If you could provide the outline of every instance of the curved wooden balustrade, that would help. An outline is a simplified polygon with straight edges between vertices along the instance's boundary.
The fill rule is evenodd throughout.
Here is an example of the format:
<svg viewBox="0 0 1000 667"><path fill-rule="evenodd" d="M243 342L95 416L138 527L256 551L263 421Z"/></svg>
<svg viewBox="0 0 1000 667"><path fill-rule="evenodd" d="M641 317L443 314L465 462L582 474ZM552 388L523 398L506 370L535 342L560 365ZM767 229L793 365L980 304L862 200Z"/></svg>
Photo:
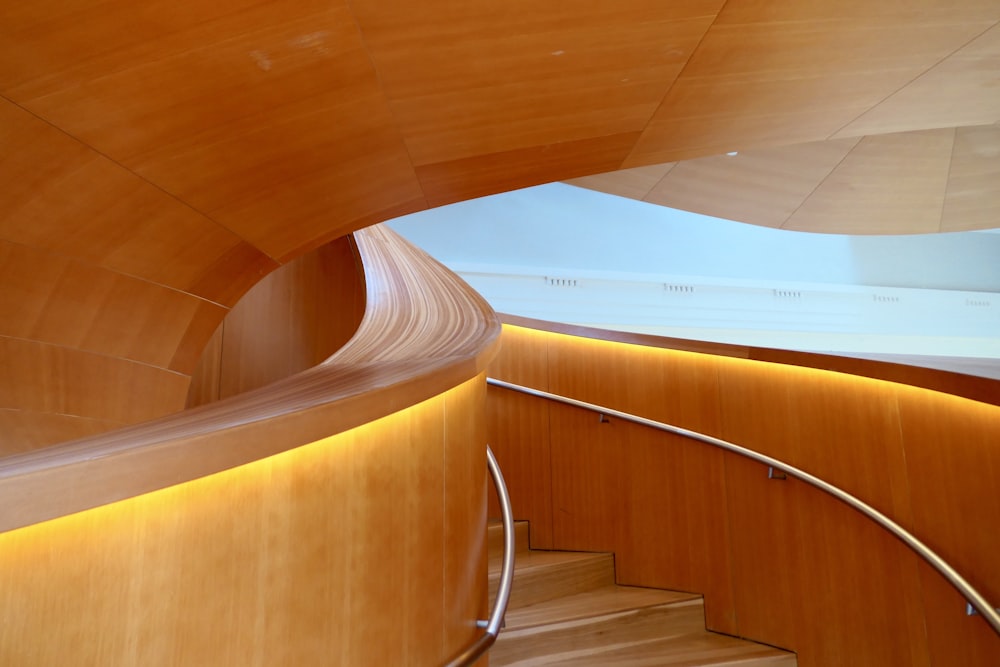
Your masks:
<svg viewBox="0 0 1000 667"><path fill-rule="evenodd" d="M374 227L356 233L356 240L365 271L368 304L360 327L349 343L321 365L258 390L133 427L39 451L11 456L0 461L0 530L8 530L151 491L233 467L364 424L438 394L478 375L485 367L498 343L499 325L489 305L448 270L386 228Z"/></svg>

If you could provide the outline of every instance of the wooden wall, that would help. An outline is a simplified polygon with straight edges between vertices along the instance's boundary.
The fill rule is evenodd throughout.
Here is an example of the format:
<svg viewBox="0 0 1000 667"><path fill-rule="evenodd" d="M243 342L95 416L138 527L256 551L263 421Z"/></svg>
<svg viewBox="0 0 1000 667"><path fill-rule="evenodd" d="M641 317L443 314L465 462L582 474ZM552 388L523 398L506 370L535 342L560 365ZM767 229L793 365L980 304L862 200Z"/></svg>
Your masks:
<svg viewBox="0 0 1000 667"><path fill-rule="evenodd" d="M483 299L451 273L386 228L360 230L354 238L365 270L366 308L356 335L326 362L263 388L91 439L8 457L0 464L0 616L11 621L0 628L0 663L7 665L439 664L456 654L481 633L474 623L486 613L485 367L498 345L499 323Z"/></svg>
<svg viewBox="0 0 1000 667"><path fill-rule="evenodd" d="M843 163L813 216L827 220L862 209L895 214L901 196L944 206L944 220L988 227L997 216L995 132L989 128L1000 116L995 76L1000 14L996 0L929 0L918 7L827 0L756 2L625 0L546 4L518 0L496 7L448 0L400 1L229 0L209 6L199 2L64 0L24 4L0 16L0 325L0 454L21 452L161 416L183 408L193 366L227 311L262 276L305 252L382 220L443 203L612 170L800 142L856 140L866 159ZM926 133L953 135L952 148L931 140L934 155L953 154L948 191L940 196L942 162L917 152ZM809 193L837 147L821 149L795 181ZM887 158L915 156L895 178L885 178ZM889 192L850 187L857 177L886 184ZM780 206L789 213L797 197L785 195ZM900 140L870 138L907 132Z"/></svg>
<svg viewBox="0 0 1000 667"><path fill-rule="evenodd" d="M613 419L604 423L593 413L491 387L489 394L489 437L510 486L517 517L531 520L533 547L615 551L618 582L700 592L705 595L709 628L796 650L801 666L993 665L1000 642L981 619L966 617L963 599L903 545L850 508L795 480L768 480L766 467L700 444ZM1000 581L993 557L1000 546L1000 495L999 406L878 379L755 360L576 337L506 325L501 354L490 368L490 376L615 408L714 435L785 460L848 490L910 529L958 569L995 604L1000 600Z"/></svg>
<svg viewBox="0 0 1000 667"><path fill-rule="evenodd" d="M486 613L485 517L486 513L486 460L484 409L485 385L481 376L425 402L344 433L263 460L174 487L0 535L0 663L7 665L274 665L440 665L479 635L474 621Z"/></svg>
<svg viewBox="0 0 1000 667"><path fill-rule="evenodd" d="M192 407L254 389L313 367L328 358L354 335L364 314L365 294L363 271L352 237L345 236L287 263L258 282L234 307L219 326L205 350L191 379L187 405Z"/></svg>

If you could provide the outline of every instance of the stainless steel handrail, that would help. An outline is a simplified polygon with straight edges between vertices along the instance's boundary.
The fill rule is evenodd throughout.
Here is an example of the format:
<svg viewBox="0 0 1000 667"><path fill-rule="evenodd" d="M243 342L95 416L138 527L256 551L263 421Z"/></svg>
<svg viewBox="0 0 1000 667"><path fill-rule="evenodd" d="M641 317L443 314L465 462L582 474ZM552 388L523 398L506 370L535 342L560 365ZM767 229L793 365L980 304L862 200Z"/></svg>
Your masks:
<svg viewBox="0 0 1000 667"><path fill-rule="evenodd" d="M979 613L993 629L1000 637L1000 615L965 579L937 554L918 539L888 517L853 495L809 473L778 460L729 442L693 431L598 405L488 377L487 384L593 411L709 444L754 460L799 479L835 497L868 517L893 534L939 572Z"/></svg>
<svg viewBox="0 0 1000 667"><path fill-rule="evenodd" d="M503 558L497 594L489 619L485 621L478 621L477 626L485 628L485 633L481 637L448 663L446 667L466 667L471 665L489 649L496 640L503 623L511 592L514 570L515 548L515 537L513 516L509 494L501 471L492 450L487 445L487 462L489 471L492 477L500 506L504 540Z"/></svg>

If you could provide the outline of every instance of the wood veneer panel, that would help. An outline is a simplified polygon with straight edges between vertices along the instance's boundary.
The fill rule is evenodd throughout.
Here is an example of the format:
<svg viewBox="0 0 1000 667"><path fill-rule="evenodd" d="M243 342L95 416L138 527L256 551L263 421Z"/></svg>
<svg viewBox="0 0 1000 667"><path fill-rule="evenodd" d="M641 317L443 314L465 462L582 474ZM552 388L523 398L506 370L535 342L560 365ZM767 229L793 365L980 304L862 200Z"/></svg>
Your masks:
<svg viewBox="0 0 1000 667"><path fill-rule="evenodd" d="M1000 546L1000 533L997 529L1000 506L997 490L1000 485L1000 452L997 448L997 435L1000 431L1000 407L901 387L899 394L900 420L910 481L914 518L930 547L938 552L995 606L1000 605L1000 581L995 556ZM934 573L921 570L921 587L927 618L928 635L934 664L990 665L1000 653L1000 641L982 620L965 616L965 601Z"/></svg>
<svg viewBox="0 0 1000 667"><path fill-rule="evenodd" d="M568 180L568 184L643 201L658 182L674 167L675 162L623 170Z"/></svg>
<svg viewBox="0 0 1000 667"><path fill-rule="evenodd" d="M892 385L872 380L809 369L751 362L728 362L720 381L721 407L725 439L800 467L861 498L906 526L911 524L905 457L900 435L895 392Z"/></svg>
<svg viewBox="0 0 1000 667"><path fill-rule="evenodd" d="M625 498L630 481L625 473L627 440L624 431L607 423L599 423L596 414L562 405L552 405L550 409L550 428L552 468L553 537L555 548L576 551L615 551L626 535L627 509Z"/></svg>
<svg viewBox="0 0 1000 667"><path fill-rule="evenodd" d="M996 654L996 639L981 620L965 618L962 600L908 549L864 517L819 491L798 482L767 480L767 468L727 453L721 482L711 449L685 442L698 453L692 458L679 447L662 447L662 438L615 422L603 425L590 413L560 407L551 409L553 530L557 547L614 549L620 573L630 572L628 583L685 588L705 563L696 545L712 544L711 534L721 535L727 565L713 564L707 581L689 585L691 590L707 591L709 626L798 651L801 665L850 664L989 664ZM996 532L988 529L997 513L994 445L999 407L938 393L947 386L959 391L973 378L933 370L836 357L750 348L741 354L770 360L767 364L717 357L698 373L719 377L716 391L724 438L777 457L815 473L881 509L940 552L994 599L991 554L996 554ZM629 368L630 346L552 334L549 339L550 389L639 412L659 403L642 393L677 378L679 391L706 394L706 388L673 371L654 370L656 349L634 354L640 362ZM705 419L694 404L681 411L674 422L688 427L688 419ZM984 397L998 397L995 381L976 377ZM860 377L865 375L936 387L936 391ZM552 328L597 337L602 332L552 324ZM681 355L677 364L692 364L700 355ZM722 510L710 489L727 494ZM612 438L589 434L619 428ZM722 354L736 355L735 346L720 346ZM724 576L732 576L730 589L720 585ZM729 605L714 606L729 592ZM656 346L644 336L633 342Z"/></svg>
<svg viewBox="0 0 1000 667"><path fill-rule="evenodd" d="M480 155L419 166L416 171L429 206L438 206L463 200L540 184L551 181L554 174L560 174L560 178L570 178L609 171L619 167L638 137L638 133L625 133Z"/></svg>
<svg viewBox="0 0 1000 667"><path fill-rule="evenodd" d="M684 423L687 427L716 436L720 431L718 392L718 362L714 359L682 351L657 349L636 345L624 345L572 336L554 335L549 338L550 392L638 414L669 423Z"/></svg>
<svg viewBox="0 0 1000 667"><path fill-rule="evenodd" d="M124 423L62 414L29 411L21 409L0 408L0 433L4 434L0 444L0 456L4 456L46 447L56 443L99 434L125 425Z"/></svg>
<svg viewBox="0 0 1000 667"><path fill-rule="evenodd" d="M202 352L197 365L192 373L188 390L185 408L191 408L213 402L220 398L221 366L224 324L220 323Z"/></svg>
<svg viewBox="0 0 1000 667"><path fill-rule="evenodd" d="M367 309L357 335L331 359L314 368L260 390L105 435L38 452L8 457L0 463L0 530L7 530L140 494L237 466L358 426L452 388L483 371L496 348L499 326L489 305L456 276L387 229L374 228L355 235L366 270ZM24 377L49 369L33 367L41 354L35 351L21 359L14 355L0 356ZM45 404L52 392L47 392L25 408L67 412ZM112 385L124 392L133 388L128 375ZM180 400L182 405L186 378L181 376Z"/></svg>
<svg viewBox="0 0 1000 667"><path fill-rule="evenodd" d="M995 18L924 18L896 10L877 16L849 10L844 16L803 18L795 7L788 3L765 10L758 4L741 18L727 16L729 8L724 9L667 95L624 166L629 167L774 144L785 144L825 139L953 52L991 25ZM882 133L910 129L901 125L883 127ZM815 4L825 11L830 5Z"/></svg>
<svg viewBox="0 0 1000 667"><path fill-rule="evenodd" d="M465 646L479 638L481 631L473 621L488 618L489 593L487 586L488 549L486 532L488 479L486 455L487 433L485 372L445 396L446 427L443 448L444 470L443 488L444 494L442 517L444 540L444 552L441 569L443 600L442 634L444 646ZM417 585L426 586L421 580Z"/></svg>
<svg viewBox="0 0 1000 667"><path fill-rule="evenodd" d="M515 517L529 521L531 546L537 549L552 549L552 521L549 404L507 390L489 387L487 406L488 440L507 480ZM488 376L541 389L548 389L548 341L546 336L525 328L504 326L499 351L488 367ZM491 494L489 504L491 517L500 517L499 505Z"/></svg>
<svg viewBox="0 0 1000 667"><path fill-rule="evenodd" d="M482 381L474 380L455 391L363 427L263 461L117 504L0 535L3 588L0 604L12 621L1 629L0 654L5 664L248 664L277 665L441 663L476 633L473 615L444 619L456 601L446 598L446 556L475 562L479 577L472 592L477 608L485 603L485 540L452 542L455 527L477 520L483 533L485 475L468 476L472 462L482 463L482 447L463 438L447 441L446 432L469 435L481 426ZM475 452L469 459L457 449Z"/></svg>
<svg viewBox="0 0 1000 667"><path fill-rule="evenodd" d="M989 404L1000 405L1000 389L990 367L982 369L965 358L953 363L948 357L923 357L919 355L878 355L878 360L832 355L824 355L780 350L754 349L749 352L752 359L822 369L903 384L967 398Z"/></svg>
<svg viewBox="0 0 1000 667"><path fill-rule="evenodd" d="M621 583L701 592L706 598L706 620L711 629L737 634L729 575L730 571L724 477L721 454L699 444L618 421L600 422L593 413L563 406L552 407L552 458L553 534L557 549L609 550L615 552L617 582Z"/></svg>
<svg viewBox="0 0 1000 667"><path fill-rule="evenodd" d="M0 367L5 381L0 387L0 406L13 409L73 416L103 421L130 424L162 416L183 408L188 379L185 375L135 362L34 341L0 337ZM5 442L13 434L4 434Z"/></svg>
<svg viewBox="0 0 1000 667"><path fill-rule="evenodd" d="M616 421L601 423L593 413L551 404L550 412L553 541L555 548L615 551L620 582L704 592L708 600L709 626L723 631L736 632L731 595L725 561L728 557L721 459L716 452ZM548 336L550 391L706 431L719 432L717 370L710 361L699 365L695 355L560 336ZM517 429L532 412L527 408L542 399L510 398L505 390L492 390L501 402L495 410L502 428ZM522 475L543 475L540 469L525 465L509 475L517 484ZM510 332L524 338L530 334L505 326L504 341ZM523 488L524 494L544 492L545 486ZM538 446L525 448L537 454Z"/></svg>
<svg viewBox="0 0 1000 667"><path fill-rule="evenodd" d="M230 305L258 279L277 264L229 231L61 131L0 98L0 138L5 148L0 160L0 177L6 185L0 193L0 238L193 294L223 305Z"/></svg>
<svg viewBox="0 0 1000 667"><path fill-rule="evenodd" d="M504 325L502 334L500 350L491 362L489 368L489 376L510 382L530 386L538 389L549 390L549 367L548 360L549 338L545 333L538 332L526 327Z"/></svg>
<svg viewBox="0 0 1000 667"><path fill-rule="evenodd" d="M645 197L645 201L722 218L771 227L781 227L856 144L856 139L837 141L819 142L744 151L735 156L715 156L679 162Z"/></svg>
<svg viewBox="0 0 1000 667"><path fill-rule="evenodd" d="M964 397L989 404L1000 405L1000 392L990 369L977 373L976 366L965 363L949 364L949 357L927 357L920 355L879 355L878 359L832 355L773 349L656 336L573 325L502 314L501 321L516 327L538 330L537 336L544 339L545 332L563 333L575 337L619 342L654 348L678 350L701 353L715 357L747 358L787 365L813 368L915 386Z"/></svg>
<svg viewBox="0 0 1000 667"><path fill-rule="evenodd" d="M0 282L8 286L0 297L0 335L54 344L189 373L193 367L195 357L224 313L224 308L193 296L107 270L83 264L28 247L0 241ZM198 329L208 326L208 333L197 341Z"/></svg>
<svg viewBox="0 0 1000 667"><path fill-rule="evenodd" d="M218 398L224 398L257 388L315 366L330 356L354 335L364 314L365 296L362 269L350 238L343 237L285 265L262 280L231 310L224 320L218 368L206 370L218 376Z"/></svg>
<svg viewBox="0 0 1000 667"><path fill-rule="evenodd" d="M526 0L515 0L497 12L447 2L433 8L402 2L371 2L367 0L352 3L394 113L416 166L422 166L512 150L535 148L639 131L644 126L722 5L719 0L688 0L667 4L644 0L625 0L612 7L600 2L576 3L569 18L565 6L539 6Z"/></svg>
<svg viewBox="0 0 1000 667"><path fill-rule="evenodd" d="M836 136L854 136L937 127L985 125L996 122L1000 115L1000 92L993 84L1000 59L1000 26L996 23L1000 18L994 7L987 7L983 15L991 18L992 27L977 36L945 59L899 90L838 132Z"/></svg>
<svg viewBox="0 0 1000 667"><path fill-rule="evenodd" d="M926 631L921 613L917 557L893 537L851 509L820 492L794 480L768 480L766 467L734 455L726 455L726 485L728 490L733 576L740 635L795 650L801 666L846 664L875 667L886 665L929 665Z"/></svg>
<svg viewBox="0 0 1000 667"><path fill-rule="evenodd" d="M785 226L790 229L844 233L876 233L883 234L939 231L952 156L954 129L945 129L869 137L863 138L858 144L792 215Z"/></svg>
<svg viewBox="0 0 1000 667"><path fill-rule="evenodd" d="M941 222L941 231L964 231L974 229L990 229L996 227L1000 218L1000 157L1000 124L986 127L956 127L948 182Z"/></svg>
<svg viewBox="0 0 1000 667"><path fill-rule="evenodd" d="M515 518L530 521L530 544L537 549L554 549L552 530L551 454L549 405L545 402L491 386L487 406L488 441L505 476ZM491 517L500 517L498 502L491 495L489 504Z"/></svg>
<svg viewBox="0 0 1000 667"><path fill-rule="evenodd" d="M78 44L79 67L69 63L56 36L73 29L40 8L18 12L9 23L13 47L33 57L15 59L5 94L17 103L108 156L232 230L272 257L284 261L319 239L324 242L351 231L351 225L376 212L387 214L422 198L409 159L388 110L354 20L346 4L299 0L279 5L236 1L214 10L177 13L174 4L158 3L140 8L121 3L98 10L81 4L62 7L62 15L76 15L75 30L98 36L138 22L147 41L115 38ZM48 70L18 63L35 59L48 62Z"/></svg>

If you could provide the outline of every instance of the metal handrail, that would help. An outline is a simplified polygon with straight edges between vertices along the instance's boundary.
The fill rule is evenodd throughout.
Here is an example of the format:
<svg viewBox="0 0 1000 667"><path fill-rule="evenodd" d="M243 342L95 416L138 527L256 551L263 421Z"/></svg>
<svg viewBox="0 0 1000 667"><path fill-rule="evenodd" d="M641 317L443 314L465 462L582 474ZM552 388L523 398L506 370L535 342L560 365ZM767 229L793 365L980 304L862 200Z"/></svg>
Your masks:
<svg viewBox="0 0 1000 667"><path fill-rule="evenodd" d="M446 667L466 667L471 665L489 649L496 640L503 623L511 591L514 571L515 547L515 537L513 515L509 494L501 471L492 450L487 445L487 462L489 471L492 477L500 506L504 540L503 558L497 594L489 619L485 621L477 621L477 626L485 629L485 633L448 663Z"/></svg>
<svg viewBox="0 0 1000 667"><path fill-rule="evenodd" d="M988 623L996 634L1000 637L1000 613L987 603L984 597L944 560L917 538L891 519L853 495L813 475L779 460L726 441L683 428L641 417L610 408L487 377L487 384L589 410L678 435L714 446L754 460L799 479L835 497L868 517L893 534L939 572Z"/></svg>

